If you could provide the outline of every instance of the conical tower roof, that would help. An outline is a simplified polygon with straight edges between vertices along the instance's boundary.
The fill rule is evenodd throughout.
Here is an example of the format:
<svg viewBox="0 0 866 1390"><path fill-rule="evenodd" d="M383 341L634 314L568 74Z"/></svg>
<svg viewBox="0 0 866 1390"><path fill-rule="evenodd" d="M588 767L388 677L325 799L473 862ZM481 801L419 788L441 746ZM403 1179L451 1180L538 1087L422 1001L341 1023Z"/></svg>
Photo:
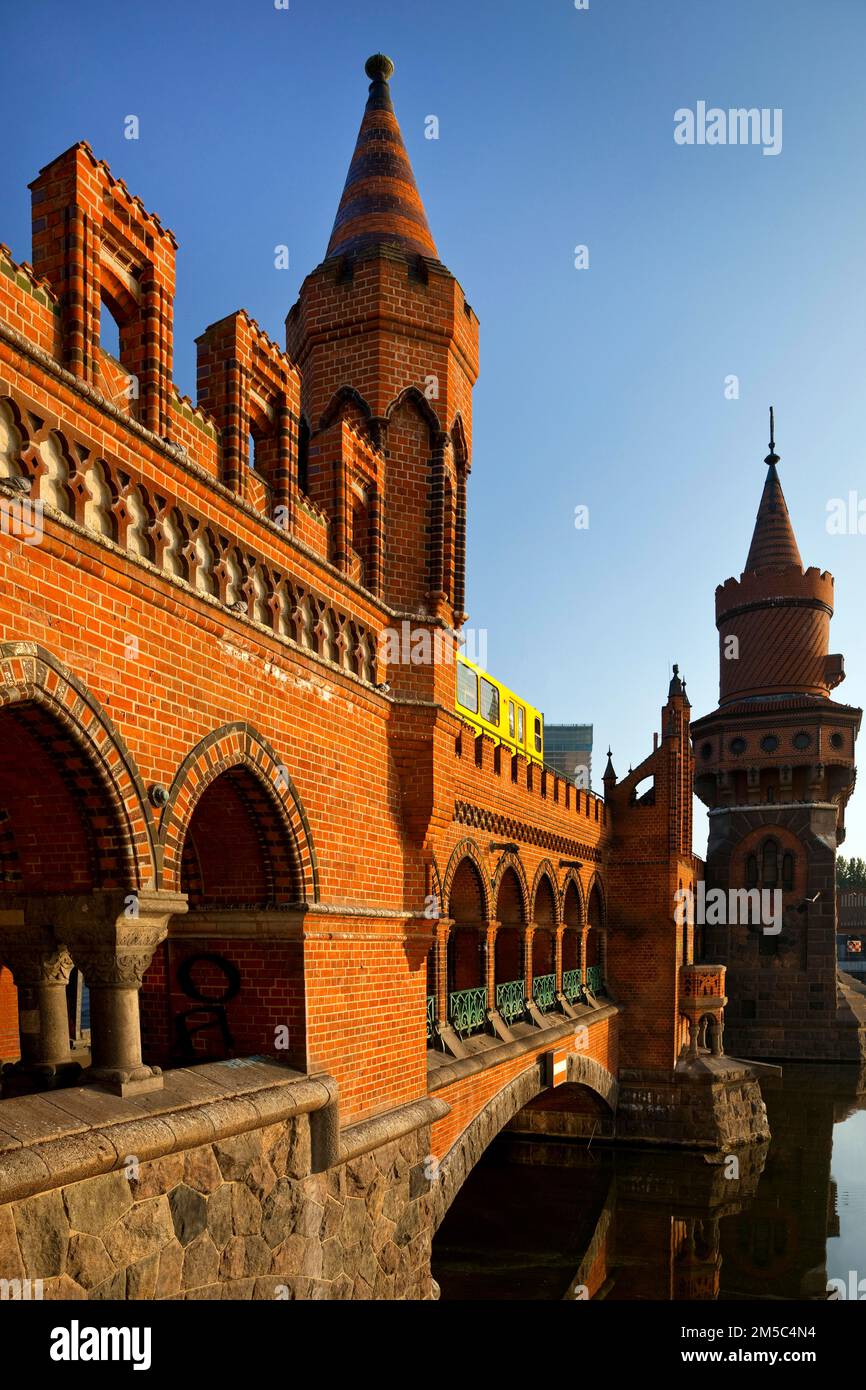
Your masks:
<svg viewBox="0 0 866 1390"><path fill-rule="evenodd" d="M770 452L764 461L769 467L759 507L745 571L749 572L767 568L780 568L793 565L802 570L802 562L776 467L780 457L775 453L773 424L771 411L771 429Z"/></svg>
<svg viewBox="0 0 866 1390"><path fill-rule="evenodd" d="M365 69L371 80L368 100L327 251L327 257L352 254L374 245L392 245L412 254L438 259L437 249L433 240L394 110L388 83L395 66L385 55L379 54L368 59Z"/></svg>

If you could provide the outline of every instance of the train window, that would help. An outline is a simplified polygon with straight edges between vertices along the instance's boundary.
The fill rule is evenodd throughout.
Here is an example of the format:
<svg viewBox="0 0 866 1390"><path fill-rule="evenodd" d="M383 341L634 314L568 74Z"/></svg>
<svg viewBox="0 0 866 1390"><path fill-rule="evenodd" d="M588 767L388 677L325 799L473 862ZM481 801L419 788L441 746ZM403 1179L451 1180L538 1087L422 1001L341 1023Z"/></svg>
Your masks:
<svg viewBox="0 0 866 1390"><path fill-rule="evenodd" d="M525 712L523 707L518 707L518 731L517 740L520 745L524 745L525 735Z"/></svg>
<svg viewBox="0 0 866 1390"><path fill-rule="evenodd" d="M498 726L500 715L499 691L490 681L481 677L481 717L488 722Z"/></svg>
<svg viewBox="0 0 866 1390"><path fill-rule="evenodd" d="M457 700L460 705L474 713L478 713L478 680L476 674L468 667L462 663L458 663Z"/></svg>
<svg viewBox="0 0 866 1390"><path fill-rule="evenodd" d="M513 739L515 735L515 705L513 701L509 700L508 705L508 728L509 736Z"/></svg>
<svg viewBox="0 0 866 1390"><path fill-rule="evenodd" d="M534 720L534 732L535 750L540 753L542 748L541 725L540 718L536 717Z"/></svg>

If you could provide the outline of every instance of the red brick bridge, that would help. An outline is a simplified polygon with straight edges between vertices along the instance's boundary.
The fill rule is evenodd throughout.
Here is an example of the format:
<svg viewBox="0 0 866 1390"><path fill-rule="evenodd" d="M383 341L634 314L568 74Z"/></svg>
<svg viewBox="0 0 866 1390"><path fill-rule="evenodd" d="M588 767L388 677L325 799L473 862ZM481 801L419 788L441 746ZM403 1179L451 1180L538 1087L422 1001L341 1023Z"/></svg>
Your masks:
<svg viewBox="0 0 866 1390"><path fill-rule="evenodd" d="M674 923L675 891L694 885L688 697L675 675L650 755L620 783L608 762L604 799L474 732L455 715L455 657L463 624L472 388L478 371L478 321L459 283L438 258L392 109L386 60L374 60L364 119L329 247L287 315L283 350L242 309L212 325L198 339L198 403L180 395L171 380L176 239L83 142L56 157L34 179L32 266L0 248L0 489L3 503L0 680L0 1054L9 1061L0 1125L9 1153L27 1143L14 1122L15 1095L41 1092L49 1105L98 1085L122 1105L158 1105L177 1069L252 1056L275 1059L294 1086L321 1077L328 1165L411 1135L434 1162L436 1220L491 1137L526 1106L574 1132L644 1134L652 1113L660 1135L685 1141L674 1072L690 1034L680 995L695 956L692 928ZM382 637L404 623L437 639L434 662L386 661ZM69 1042L69 1009L91 1065L82 1077ZM119 326L116 356L102 345L109 317ZM722 978L706 1012L721 1019ZM89 988L90 1025L79 1016L84 981ZM561 1082L574 1106L549 1105Z"/></svg>

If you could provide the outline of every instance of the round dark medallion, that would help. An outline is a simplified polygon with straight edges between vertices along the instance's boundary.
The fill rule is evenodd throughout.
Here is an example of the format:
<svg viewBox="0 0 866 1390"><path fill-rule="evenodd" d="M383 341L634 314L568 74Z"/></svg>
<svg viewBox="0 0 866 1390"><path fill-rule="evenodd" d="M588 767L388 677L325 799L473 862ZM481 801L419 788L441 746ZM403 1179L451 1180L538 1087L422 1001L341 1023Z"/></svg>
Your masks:
<svg viewBox="0 0 866 1390"><path fill-rule="evenodd" d="M779 746L779 740L777 736L773 734L768 734L761 739L760 746L763 752L770 753L775 752Z"/></svg>
<svg viewBox="0 0 866 1390"><path fill-rule="evenodd" d="M841 749L844 745L844 738L842 734L838 732L835 732L830 735L830 744L835 749Z"/></svg>
<svg viewBox="0 0 866 1390"><path fill-rule="evenodd" d="M793 737L792 743L795 748L802 750L808 749L811 745L811 735L806 731L798 731Z"/></svg>
<svg viewBox="0 0 866 1390"><path fill-rule="evenodd" d="M746 751L747 745L746 740L741 737L732 738L730 745L730 752L735 755L740 755Z"/></svg>

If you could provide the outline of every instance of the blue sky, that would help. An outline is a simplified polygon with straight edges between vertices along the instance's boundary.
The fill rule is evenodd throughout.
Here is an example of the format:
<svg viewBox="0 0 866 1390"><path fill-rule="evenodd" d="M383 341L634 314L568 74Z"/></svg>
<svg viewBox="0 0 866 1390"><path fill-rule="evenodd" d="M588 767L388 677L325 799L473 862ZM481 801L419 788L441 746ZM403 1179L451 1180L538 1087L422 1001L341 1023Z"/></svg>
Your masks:
<svg viewBox="0 0 866 1390"><path fill-rule="evenodd" d="M866 694L863 618L866 535L828 535L827 501L866 490L863 462L866 295L863 65L866 7L861 0L592 0L584 12L570 0L292 0L286 12L267 0L195 3L10 3L3 5L4 48L23 67L0 91L5 143L0 235L20 260L30 256L28 180L52 157L82 137L179 237L175 377L182 391L195 395L195 336L207 324L244 305L277 340L303 277L323 256L366 97L365 57L381 48L395 59L394 100L440 256L458 277L481 320L481 377L476 388L468 586L470 622L488 628L488 665L554 720L594 723L598 758L610 740L620 773L649 752L673 659L684 669L695 715L714 707L718 681L714 586L743 567L763 480L769 403L776 405L780 473L805 563L832 570L838 593L831 648L845 653L848 676L837 697L861 705ZM783 150L769 158L756 146L678 146L673 139L675 110L707 105L783 109ZM850 807L847 852L866 855L866 791ZM273 247L290 247L290 268L275 271ZM139 116L140 140L124 140L124 118ZM425 117L439 117L440 139L424 139ZM589 247L589 269L573 267L577 244ZM573 527L577 505L589 506L589 529ZM739 377L739 400L725 399L725 377ZM25 74L38 55L35 85Z"/></svg>

